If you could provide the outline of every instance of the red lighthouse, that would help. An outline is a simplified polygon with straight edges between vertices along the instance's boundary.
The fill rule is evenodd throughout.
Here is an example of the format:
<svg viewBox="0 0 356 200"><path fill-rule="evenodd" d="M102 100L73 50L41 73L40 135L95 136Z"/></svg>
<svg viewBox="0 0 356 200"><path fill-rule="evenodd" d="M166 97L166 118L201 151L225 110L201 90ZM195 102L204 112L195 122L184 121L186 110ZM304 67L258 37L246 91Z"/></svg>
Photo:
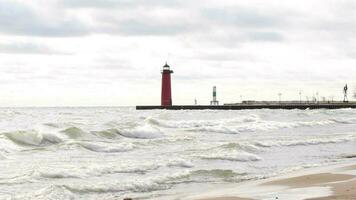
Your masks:
<svg viewBox="0 0 356 200"><path fill-rule="evenodd" d="M163 67L162 74L162 85L161 102L161 106L171 106L172 104L171 86L171 74L174 71L170 70L170 66L166 63Z"/></svg>

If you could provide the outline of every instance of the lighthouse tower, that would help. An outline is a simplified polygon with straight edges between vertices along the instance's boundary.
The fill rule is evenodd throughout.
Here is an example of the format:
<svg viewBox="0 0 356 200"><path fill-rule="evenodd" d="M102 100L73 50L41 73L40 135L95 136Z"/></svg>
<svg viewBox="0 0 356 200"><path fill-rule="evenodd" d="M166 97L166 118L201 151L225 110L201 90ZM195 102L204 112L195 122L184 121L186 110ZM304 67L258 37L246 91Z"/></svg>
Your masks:
<svg viewBox="0 0 356 200"><path fill-rule="evenodd" d="M170 70L170 66L166 63L163 67L162 74L162 85L161 102L161 106L171 106L172 104L171 84L171 74L174 71Z"/></svg>

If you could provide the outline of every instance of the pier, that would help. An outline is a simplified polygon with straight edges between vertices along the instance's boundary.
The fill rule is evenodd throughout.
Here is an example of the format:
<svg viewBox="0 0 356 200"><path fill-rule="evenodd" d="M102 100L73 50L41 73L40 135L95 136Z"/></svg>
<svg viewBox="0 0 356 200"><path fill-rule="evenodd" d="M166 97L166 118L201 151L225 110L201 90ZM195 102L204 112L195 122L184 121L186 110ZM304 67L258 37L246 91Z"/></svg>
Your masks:
<svg viewBox="0 0 356 200"><path fill-rule="evenodd" d="M292 103L270 104L243 104L245 103L237 104L214 105L183 105L161 106L136 106L136 110L152 110L156 109L177 110L232 110L236 110L259 109L299 109L303 110L310 109L339 109L352 108L356 108L356 102L334 102L329 103Z"/></svg>

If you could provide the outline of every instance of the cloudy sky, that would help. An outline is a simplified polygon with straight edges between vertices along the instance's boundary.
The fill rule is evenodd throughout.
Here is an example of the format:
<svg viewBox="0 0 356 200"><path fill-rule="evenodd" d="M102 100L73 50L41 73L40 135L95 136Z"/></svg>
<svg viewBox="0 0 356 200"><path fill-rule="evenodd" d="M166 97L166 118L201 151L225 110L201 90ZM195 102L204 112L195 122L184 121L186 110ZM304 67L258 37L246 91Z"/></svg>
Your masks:
<svg viewBox="0 0 356 200"><path fill-rule="evenodd" d="M299 91L301 89L303 98L311 97L318 92L320 97L341 99L343 85L347 82L353 91L356 85L356 2L352 0L301 0L297 1L273 0L99 0L0 0L0 106L112 106L160 103L160 71L167 59L174 72L173 77L173 104L192 104L196 98L200 104L206 104L210 102L212 86L216 85L218 89L218 99L223 102L236 102L242 99L270 100L278 99L278 92L282 93L282 99L299 99Z"/></svg>

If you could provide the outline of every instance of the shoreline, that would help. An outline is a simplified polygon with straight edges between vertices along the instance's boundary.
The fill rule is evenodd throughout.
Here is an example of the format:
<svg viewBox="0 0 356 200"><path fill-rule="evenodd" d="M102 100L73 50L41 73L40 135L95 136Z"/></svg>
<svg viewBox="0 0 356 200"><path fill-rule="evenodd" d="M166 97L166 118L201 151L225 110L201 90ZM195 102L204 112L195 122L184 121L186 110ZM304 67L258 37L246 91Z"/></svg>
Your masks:
<svg viewBox="0 0 356 200"><path fill-rule="evenodd" d="M195 200L254 200L265 199L269 200L276 199L290 199L327 200L349 200L356 199L356 160L348 164L342 164L324 167L319 167L308 170L304 170L281 176L239 184L235 184L233 187L219 189L197 196L188 197L188 199Z"/></svg>

